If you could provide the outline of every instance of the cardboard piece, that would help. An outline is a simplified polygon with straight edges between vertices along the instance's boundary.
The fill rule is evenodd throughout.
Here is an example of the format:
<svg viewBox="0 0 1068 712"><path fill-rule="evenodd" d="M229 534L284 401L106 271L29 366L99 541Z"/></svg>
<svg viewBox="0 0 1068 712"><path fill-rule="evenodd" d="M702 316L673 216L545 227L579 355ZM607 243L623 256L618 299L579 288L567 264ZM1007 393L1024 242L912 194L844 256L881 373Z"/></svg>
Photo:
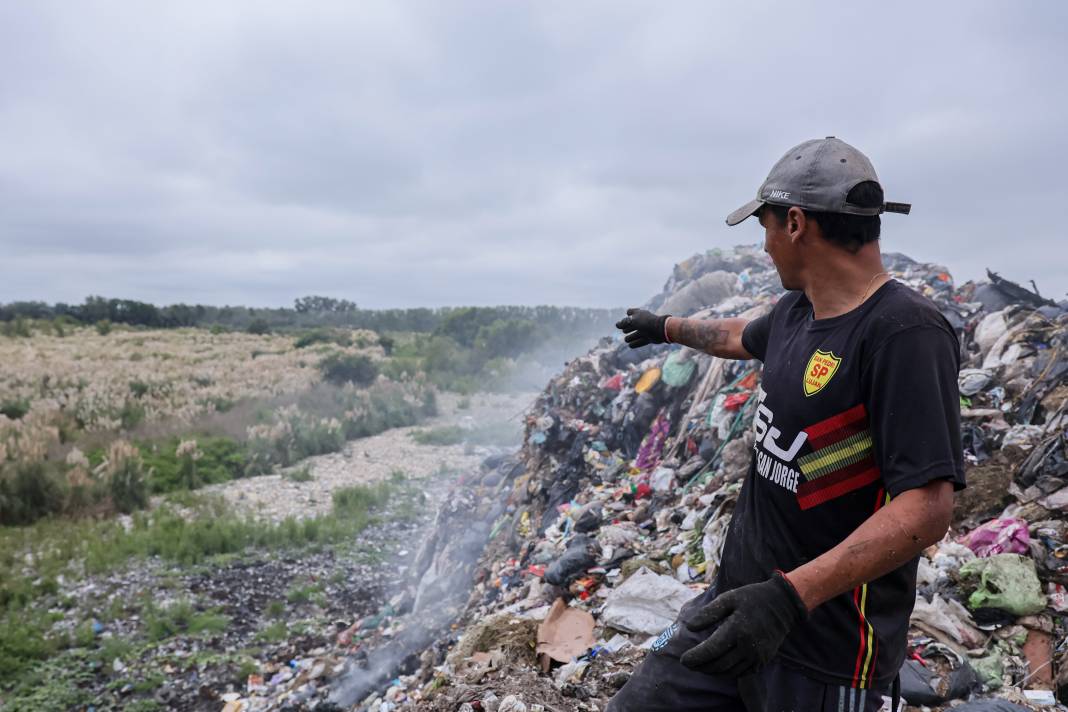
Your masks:
<svg viewBox="0 0 1068 712"><path fill-rule="evenodd" d="M595 623L593 618L588 612L567 606L562 598L557 598L545 619L538 627L536 653L543 671L548 671L552 660L565 663L587 651L595 642L593 632Z"/></svg>

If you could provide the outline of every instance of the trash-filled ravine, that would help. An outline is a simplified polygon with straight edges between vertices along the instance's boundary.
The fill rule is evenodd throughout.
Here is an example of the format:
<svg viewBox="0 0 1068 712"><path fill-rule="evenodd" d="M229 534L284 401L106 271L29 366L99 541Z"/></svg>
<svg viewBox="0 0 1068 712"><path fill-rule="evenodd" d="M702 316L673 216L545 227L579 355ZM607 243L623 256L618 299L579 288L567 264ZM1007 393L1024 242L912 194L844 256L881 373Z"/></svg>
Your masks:
<svg viewBox="0 0 1068 712"><path fill-rule="evenodd" d="M166 599L172 590L195 591L202 606L215 606L235 623L223 633L157 646L154 698L169 708L195 710L317 710L495 712L602 710L680 607L714 580L727 527L752 455L752 420L759 401L760 363L723 361L670 344L631 350L616 337L606 337L597 347L569 362L524 411L523 444L516 450L471 450L471 463L401 486L357 542L297 557L246 558L169 581L159 571L133 572L122 590L157 587L150 595ZM986 280L956 285L947 269L890 253L884 260L894 278L932 298L959 333L963 354L959 385L968 488L959 493L950 534L921 557L908 654L900 676L907 708L969 712L1056 709L1068 696L1068 522L1068 417L1068 306L990 271ZM699 254L677 265L664 287L645 307L679 316L757 316L783 293L776 273L759 247L741 247ZM212 656L240 655L245 667L214 665ZM271 616L283 610L285 623L271 633ZM121 688L100 707L121 706Z"/></svg>

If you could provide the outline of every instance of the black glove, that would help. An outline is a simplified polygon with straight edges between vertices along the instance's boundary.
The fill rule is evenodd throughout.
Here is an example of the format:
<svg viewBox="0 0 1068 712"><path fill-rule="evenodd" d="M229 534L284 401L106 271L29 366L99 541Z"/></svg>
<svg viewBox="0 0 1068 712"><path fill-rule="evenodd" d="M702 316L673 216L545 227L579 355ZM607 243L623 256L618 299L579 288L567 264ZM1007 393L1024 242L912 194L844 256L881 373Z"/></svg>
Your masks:
<svg viewBox="0 0 1068 712"><path fill-rule="evenodd" d="M665 327L666 321L670 315L657 315L643 309L631 308L627 310L627 316L616 323L616 327L626 332L625 340L631 348L638 348L652 343L661 344L666 342Z"/></svg>
<svg viewBox="0 0 1068 712"><path fill-rule="evenodd" d="M681 662L687 667L711 674L721 674L736 678L755 671L772 660L789 632L809 615L798 593L781 572L776 572L768 581L747 585L724 593L699 610L686 624L692 631L703 630L721 621L721 625L708 639L688 650L681 656Z"/></svg>

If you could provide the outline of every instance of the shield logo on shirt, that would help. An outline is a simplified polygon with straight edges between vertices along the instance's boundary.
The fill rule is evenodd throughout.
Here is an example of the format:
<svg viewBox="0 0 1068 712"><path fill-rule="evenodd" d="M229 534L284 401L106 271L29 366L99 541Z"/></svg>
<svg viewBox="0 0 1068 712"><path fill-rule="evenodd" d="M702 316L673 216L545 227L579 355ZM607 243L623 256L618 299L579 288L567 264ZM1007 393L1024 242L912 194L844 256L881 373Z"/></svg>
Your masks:
<svg viewBox="0 0 1068 712"><path fill-rule="evenodd" d="M806 396L812 396L824 388L833 376L841 362L841 358L828 351L816 350L809 359L803 379L803 387Z"/></svg>

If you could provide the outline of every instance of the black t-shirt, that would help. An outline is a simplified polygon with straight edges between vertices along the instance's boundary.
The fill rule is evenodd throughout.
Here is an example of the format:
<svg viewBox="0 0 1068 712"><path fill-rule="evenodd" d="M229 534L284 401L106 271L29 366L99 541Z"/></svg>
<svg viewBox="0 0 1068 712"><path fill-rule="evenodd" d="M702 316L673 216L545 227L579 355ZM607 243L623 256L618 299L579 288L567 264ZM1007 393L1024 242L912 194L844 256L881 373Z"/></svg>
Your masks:
<svg viewBox="0 0 1068 712"><path fill-rule="evenodd" d="M765 580L777 569L789 571L835 547L892 497L937 479L951 479L958 489L964 486L959 420L959 346L955 333L931 302L902 284L890 280L858 308L838 317L814 320L811 304L802 292L788 292L767 315L749 323L742 336L745 349L765 363L754 424L755 454L726 538L717 587L721 591ZM860 688L888 686L902 664L910 615L914 604L917 559L878 579L816 607L807 621L789 635L780 651L782 659L820 680Z"/></svg>

